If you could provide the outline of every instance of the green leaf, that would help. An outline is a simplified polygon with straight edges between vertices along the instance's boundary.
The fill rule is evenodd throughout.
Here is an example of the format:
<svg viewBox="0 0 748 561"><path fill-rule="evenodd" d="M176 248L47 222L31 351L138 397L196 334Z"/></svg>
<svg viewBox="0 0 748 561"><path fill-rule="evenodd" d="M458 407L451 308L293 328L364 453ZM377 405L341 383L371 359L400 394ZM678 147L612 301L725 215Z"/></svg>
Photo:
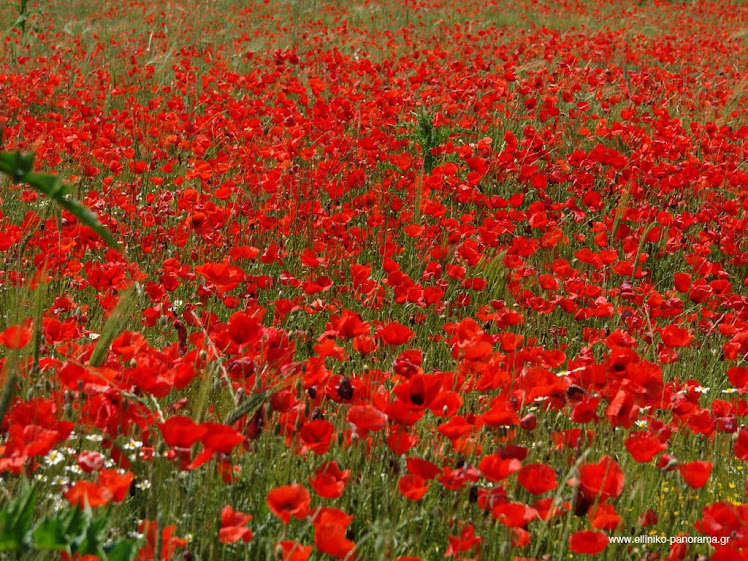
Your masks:
<svg viewBox="0 0 748 561"><path fill-rule="evenodd" d="M35 488L31 488L15 499L0 512L0 550L27 549L27 535L31 529L33 512L36 498Z"/></svg>
<svg viewBox="0 0 748 561"><path fill-rule="evenodd" d="M65 521L60 517L54 517L56 518L46 519L39 523L33 532L32 537L32 543L35 548L49 550L63 550L67 549L67 542L65 528Z"/></svg>
<svg viewBox="0 0 748 561"><path fill-rule="evenodd" d="M91 509L86 504L86 508L72 507L72 513L65 531L66 542L74 550L85 540L92 516Z"/></svg>
<svg viewBox="0 0 748 561"><path fill-rule="evenodd" d="M32 488L29 492L22 496L16 512L16 518L15 522L16 534L21 542L23 541L32 526L32 520L34 508L36 500L36 489Z"/></svg>
<svg viewBox="0 0 748 561"><path fill-rule="evenodd" d="M13 520L10 513L5 508L0 514L0 551L14 550L20 548L22 544L18 539L15 533L15 530L13 526Z"/></svg>
<svg viewBox="0 0 748 561"><path fill-rule="evenodd" d="M23 181L38 191L56 200L66 194L68 190L68 186L63 183L60 177L48 174L29 173L25 176Z"/></svg>
<svg viewBox="0 0 748 561"><path fill-rule="evenodd" d="M6 152L0 153L0 171L10 176L15 181L21 181L33 168L34 155L30 153L26 154L19 151L14 152Z"/></svg>
<svg viewBox="0 0 748 561"><path fill-rule="evenodd" d="M97 556L100 552L105 540L109 524L108 516L104 516L91 521L86 530L85 538L78 546L75 551L81 555L92 554Z"/></svg>
<svg viewBox="0 0 748 561"><path fill-rule="evenodd" d="M59 205L72 214L82 223L93 230L109 244L113 248L121 252L120 248L113 236L101 223L95 213L76 200L66 196L55 198Z"/></svg>
<svg viewBox="0 0 748 561"><path fill-rule="evenodd" d="M106 557L108 561L133 561L140 549L140 547L137 542L129 540L124 540L119 542L106 552Z"/></svg>
<svg viewBox="0 0 748 561"><path fill-rule="evenodd" d="M263 404L269 395L269 392L259 392L251 397L232 411L227 417L223 423L227 425L231 425L245 415L251 414L253 415Z"/></svg>

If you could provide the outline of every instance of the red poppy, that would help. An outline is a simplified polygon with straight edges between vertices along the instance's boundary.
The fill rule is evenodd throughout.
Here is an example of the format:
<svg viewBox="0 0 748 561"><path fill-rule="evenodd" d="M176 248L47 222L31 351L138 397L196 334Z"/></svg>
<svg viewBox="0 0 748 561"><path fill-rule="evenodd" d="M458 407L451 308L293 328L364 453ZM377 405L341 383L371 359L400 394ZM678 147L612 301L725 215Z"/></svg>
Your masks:
<svg viewBox="0 0 748 561"><path fill-rule="evenodd" d="M544 464L529 464L522 467L518 474L518 483L532 494L539 495L557 488L556 475L552 468Z"/></svg>
<svg viewBox="0 0 748 561"><path fill-rule="evenodd" d="M402 403L410 409L419 410L430 407L435 398L437 397L441 389L441 381L439 377L433 375L417 374L404 383L397 385L393 391Z"/></svg>
<svg viewBox="0 0 748 561"><path fill-rule="evenodd" d="M288 540L284 540L276 544L276 551L279 546L281 553L281 561L307 561L313 549L311 545L305 546L297 542Z"/></svg>
<svg viewBox="0 0 748 561"><path fill-rule="evenodd" d="M421 476L413 474L407 474L399 478L398 483L398 489L402 495L411 500L418 501L422 499L429 487Z"/></svg>
<svg viewBox="0 0 748 561"><path fill-rule="evenodd" d="M339 559L343 559L353 555L355 547L355 543L346 538L346 530L353 518L338 509L326 508L322 507L316 512L313 520L315 528L315 545L320 552L328 554Z"/></svg>
<svg viewBox="0 0 748 561"><path fill-rule="evenodd" d="M596 555L605 550L609 542L608 538L603 532L589 531L579 531L572 534L569 539L569 543L571 550L575 553L592 555Z"/></svg>
<svg viewBox="0 0 748 561"><path fill-rule="evenodd" d="M87 505L93 508L105 505L112 500L112 492L105 486L86 481L77 481L70 489L64 493L65 498L69 501L71 505L78 506L82 508Z"/></svg>
<svg viewBox="0 0 748 561"><path fill-rule="evenodd" d="M661 330L661 336L664 344L669 347L676 348L687 346L694 338L688 330L671 324Z"/></svg>
<svg viewBox="0 0 748 561"><path fill-rule="evenodd" d="M447 557L457 556L462 553L467 552L474 548L479 546L482 540L481 537L475 535L474 526L471 524L467 524L461 531L459 536L448 536L449 546L444 556Z"/></svg>
<svg viewBox="0 0 748 561"><path fill-rule="evenodd" d="M405 427L398 427L389 434L386 439L387 444L392 451L398 455L406 454L409 450L419 442L417 435L410 433Z"/></svg>
<svg viewBox="0 0 748 561"><path fill-rule="evenodd" d="M702 461L699 460L680 464L677 468L686 483L693 488L700 488L704 486L709 479L712 469L712 463L707 461Z"/></svg>
<svg viewBox="0 0 748 561"><path fill-rule="evenodd" d="M415 337L415 333L407 327L396 321L394 321L377 331L377 335L385 344L393 346L398 346L409 342Z"/></svg>
<svg viewBox="0 0 748 561"><path fill-rule="evenodd" d="M145 535L146 542L138 553L137 560L155 559L155 553L159 547L161 552L160 561L166 561L172 559L177 548L183 547L188 543L185 539L172 536L177 525L170 525L162 528L160 538L158 534L158 522L146 520L139 525L139 531Z"/></svg>
<svg viewBox="0 0 748 561"><path fill-rule="evenodd" d="M159 427L166 443L171 447L176 448L189 448L196 442L205 436L208 430L207 427L196 424L190 417L182 416L175 416L168 419Z"/></svg>
<svg viewBox="0 0 748 561"><path fill-rule="evenodd" d="M441 391L433 400L430 404L429 407L433 414L439 417L452 417L462 406L464 401L462 396L456 392L447 390L448 391Z"/></svg>
<svg viewBox="0 0 748 561"><path fill-rule="evenodd" d="M651 461L656 455L665 450L667 446L661 442L659 438L653 434L648 432L631 432L624 443L626 448L632 456L638 462L645 463Z"/></svg>
<svg viewBox="0 0 748 561"><path fill-rule="evenodd" d="M492 511L492 516L506 527L513 528L523 528L533 520L539 518L539 513L533 508L519 502L506 502L495 505Z"/></svg>
<svg viewBox="0 0 748 561"><path fill-rule="evenodd" d="M208 449L221 453L228 453L238 445L246 440L245 436L232 427L218 423L202 423L202 427L207 430L201 439L204 446Z"/></svg>
<svg viewBox="0 0 748 561"><path fill-rule="evenodd" d="M409 472L413 474L421 476L424 480L429 480L434 478L440 474L442 470L432 462L418 458L410 457L406 459L406 465Z"/></svg>
<svg viewBox="0 0 748 561"><path fill-rule="evenodd" d="M621 525L621 518L618 514L613 506L607 503L599 503L593 506L588 513L588 517L592 526L599 530L614 530Z"/></svg>
<svg viewBox="0 0 748 561"><path fill-rule="evenodd" d="M385 428L387 424L387 415L375 407L368 405L357 405L350 408L345 418L350 424L356 436L362 439L366 438L371 430L375 432Z"/></svg>
<svg viewBox="0 0 748 561"><path fill-rule="evenodd" d="M748 460L748 429L742 428L739 432L733 448L736 457L742 461Z"/></svg>
<svg viewBox="0 0 748 561"><path fill-rule="evenodd" d="M84 473L90 473L101 468L104 463L105 458L103 454L94 451L86 450L80 453L77 458L77 463Z"/></svg>
<svg viewBox="0 0 748 561"><path fill-rule="evenodd" d="M336 332L338 336L345 338L354 338L363 335L368 335L370 331L370 327L368 323L362 321L358 313L345 309L340 311L340 316L332 318L330 324L332 330Z"/></svg>
<svg viewBox="0 0 748 561"><path fill-rule="evenodd" d="M121 473L116 470L100 470L97 481L99 485L109 490L114 502L122 502L128 495L134 477L133 473L129 472Z"/></svg>
<svg viewBox="0 0 748 561"><path fill-rule="evenodd" d="M306 422L299 431L299 436L303 443L302 448L302 454L310 450L319 455L326 454L330 447L334 433L334 426L328 421L321 419Z"/></svg>
<svg viewBox="0 0 748 561"><path fill-rule="evenodd" d="M640 515L637 519L637 525L638 525L644 528L657 524L659 518L657 512L652 509L648 509L644 514Z"/></svg>
<svg viewBox="0 0 748 561"><path fill-rule="evenodd" d="M522 466L520 461L515 458L504 458L498 455L490 455L482 458L478 466L480 470L489 481L498 482L504 480L510 475L520 470Z"/></svg>
<svg viewBox="0 0 748 561"><path fill-rule="evenodd" d="M317 470L314 478L309 477L309 482L316 493L321 497L335 499L342 496L347 482L350 475L350 470L345 470L341 471L336 461L332 461L324 462Z"/></svg>
<svg viewBox="0 0 748 561"><path fill-rule="evenodd" d="M563 515L569 511L571 507L570 503L566 501L560 502L553 497L548 497L548 498L537 500L532 506L538 513L539 518L547 521L559 516Z"/></svg>
<svg viewBox="0 0 748 561"><path fill-rule="evenodd" d="M299 484L293 484L275 488L268 493L266 498L266 502L271 512L277 516L286 524L288 524L292 516L299 519L303 519L308 515L311 498L309 491L303 486Z"/></svg>
<svg viewBox="0 0 748 561"><path fill-rule="evenodd" d="M119 355L122 360L131 360L146 344L146 339L142 334L127 330L122 333L112 342L111 349L115 354Z"/></svg>
<svg viewBox="0 0 748 561"><path fill-rule="evenodd" d="M748 368L741 366L733 366L727 370L726 374L728 379L733 386L738 389L738 393L742 395L748 390Z"/></svg>
<svg viewBox="0 0 748 561"><path fill-rule="evenodd" d="M252 518L252 516L235 510L227 504L221 511L221 519L218 538L223 543L233 543L239 541L250 542L253 536L251 529L247 528L246 525Z"/></svg>
<svg viewBox="0 0 748 561"><path fill-rule="evenodd" d="M623 472L615 461L607 456L603 456L598 463L586 463L581 466L579 470L579 483L583 496L590 502L597 500L603 501L609 498L617 498L623 491L625 478Z"/></svg>
<svg viewBox="0 0 748 561"><path fill-rule="evenodd" d="M232 341L239 345L251 344L259 340L262 333L262 325L257 318L244 312L236 312L229 318L228 327L228 332Z"/></svg>
<svg viewBox="0 0 748 561"><path fill-rule="evenodd" d="M8 349L15 350L23 348L30 342L32 335L31 327L16 325L7 328L4 332L0 332L0 344L4 344Z"/></svg>

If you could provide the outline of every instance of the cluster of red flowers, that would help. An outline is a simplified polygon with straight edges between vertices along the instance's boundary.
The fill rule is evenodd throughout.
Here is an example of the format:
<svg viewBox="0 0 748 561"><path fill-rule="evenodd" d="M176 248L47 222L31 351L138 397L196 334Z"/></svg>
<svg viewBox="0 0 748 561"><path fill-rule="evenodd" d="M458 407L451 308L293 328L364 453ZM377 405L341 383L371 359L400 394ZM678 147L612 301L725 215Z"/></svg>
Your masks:
<svg viewBox="0 0 748 561"><path fill-rule="evenodd" d="M40 168L60 170L126 249L118 254L68 214L52 215L33 192L10 186L0 194L0 296L8 303L27 287L55 292L38 313L18 301L18 314L0 313L0 368L18 373L19 389L0 427L0 473L3 479L39 473L50 453L77 435L101 435L101 449L77 454L81 476L60 494L75 506L123 503L146 463L165 462L174 473L214 470L228 487L242 478L242 464L265 436L309 464L308 481L278 481L262 504L286 526L309 522L308 543L268 535L282 560L303 561L315 550L343 560L358 555L352 527L368 514L330 506L354 492L347 483L359 475L345 454L357 449L388 472L406 506L464 490L468 507L448 514L452 534L442 548L450 558L476 559L498 525L506 530L518 560L554 547L595 555L609 548L608 536L629 526L659 528L657 507L637 509L635 479L649 467L684 493L714 484L713 469L727 482L748 457L748 367L748 273L748 123L745 119L748 4L711 3L534 2L506 25L497 20L508 8L478 1L386 2L318 5L319 14L272 6L203 15L234 30L225 37L159 7L122 1L101 16L109 20L143 19L149 28L67 37L51 20L31 37L9 37L0 71L4 149L34 149ZM748 502L724 488L678 531L732 538L714 549L714 560L748 559ZM257 541L259 512L244 513L226 505L213 527L224 544ZM170 527L145 520L143 559L187 545ZM574 519L563 547L544 529ZM172 34L174 25L211 40L179 44ZM671 561L686 559L689 549L677 543L666 553ZM359 16L380 9L376 24Z"/></svg>

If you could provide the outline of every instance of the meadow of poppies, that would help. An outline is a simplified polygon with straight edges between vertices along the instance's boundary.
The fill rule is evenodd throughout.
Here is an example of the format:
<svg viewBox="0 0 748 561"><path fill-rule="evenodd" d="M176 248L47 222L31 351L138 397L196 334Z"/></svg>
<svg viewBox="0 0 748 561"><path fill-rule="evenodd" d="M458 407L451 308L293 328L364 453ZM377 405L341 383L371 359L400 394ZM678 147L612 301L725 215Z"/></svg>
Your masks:
<svg viewBox="0 0 748 561"><path fill-rule="evenodd" d="M748 3L732 1L510 0L184 0L12 0L0 9L0 153L0 259L0 559L132 560L556 560L574 558L656 561L748 560Z"/></svg>

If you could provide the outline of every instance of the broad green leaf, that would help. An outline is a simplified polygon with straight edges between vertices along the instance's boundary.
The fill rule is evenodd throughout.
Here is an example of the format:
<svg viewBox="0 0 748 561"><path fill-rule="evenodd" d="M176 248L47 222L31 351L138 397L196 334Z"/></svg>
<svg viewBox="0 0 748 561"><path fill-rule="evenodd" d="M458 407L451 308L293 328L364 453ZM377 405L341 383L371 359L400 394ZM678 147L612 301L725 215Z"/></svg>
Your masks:
<svg viewBox="0 0 748 561"><path fill-rule="evenodd" d="M32 172L25 175L23 181L36 190L56 200L66 194L68 190L68 186L63 183L60 177L48 174L41 174Z"/></svg>
<svg viewBox="0 0 748 561"><path fill-rule="evenodd" d="M33 488L22 496L15 514L16 518L15 521L16 535L21 542L25 541L26 535L31 531L34 508L36 500L36 492L35 488Z"/></svg>
<svg viewBox="0 0 748 561"><path fill-rule="evenodd" d="M15 152L6 152L0 153L0 171L8 175L15 181L21 181L33 168L34 155L30 153L24 153L17 151Z"/></svg>
<svg viewBox="0 0 748 561"><path fill-rule="evenodd" d="M85 509L76 507L72 508L73 512L69 522L65 530L66 542L75 550L85 540L92 516L90 508L87 505Z"/></svg>
<svg viewBox="0 0 748 561"><path fill-rule="evenodd" d="M27 535L31 529L33 512L36 498L36 494L35 489L26 490L20 497L15 499L0 512L0 550L25 549Z"/></svg>
<svg viewBox="0 0 748 561"><path fill-rule="evenodd" d="M58 517L47 519L39 523L33 532L32 537L32 543L35 548L49 550L63 550L67 549L67 541L65 533L66 525L65 521Z"/></svg>
<svg viewBox="0 0 748 561"><path fill-rule="evenodd" d="M91 554L98 555L105 541L109 523L108 516L104 516L97 519L91 520L89 526L87 527L84 540L78 546L75 551L81 555Z"/></svg>
<svg viewBox="0 0 748 561"><path fill-rule="evenodd" d="M23 544L17 539L13 522L12 514L8 512L8 507L0 513L0 551L14 550L19 548Z"/></svg>
<svg viewBox="0 0 748 561"><path fill-rule="evenodd" d="M133 561L141 547L134 541L124 540L119 542L106 553L108 561Z"/></svg>

